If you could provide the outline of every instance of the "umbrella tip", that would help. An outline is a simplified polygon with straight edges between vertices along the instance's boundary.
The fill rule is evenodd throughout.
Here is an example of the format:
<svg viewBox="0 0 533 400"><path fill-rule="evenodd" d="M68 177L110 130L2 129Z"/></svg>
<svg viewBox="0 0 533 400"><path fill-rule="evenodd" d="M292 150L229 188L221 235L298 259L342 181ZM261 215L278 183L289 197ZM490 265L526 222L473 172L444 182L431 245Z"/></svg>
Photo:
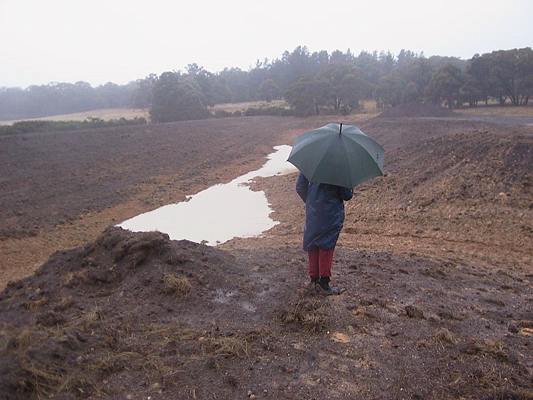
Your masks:
<svg viewBox="0 0 533 400"><path fill-rule="evenodd" d="M342 132L342 129L343 123L340 123L339 136Z"/></svg>

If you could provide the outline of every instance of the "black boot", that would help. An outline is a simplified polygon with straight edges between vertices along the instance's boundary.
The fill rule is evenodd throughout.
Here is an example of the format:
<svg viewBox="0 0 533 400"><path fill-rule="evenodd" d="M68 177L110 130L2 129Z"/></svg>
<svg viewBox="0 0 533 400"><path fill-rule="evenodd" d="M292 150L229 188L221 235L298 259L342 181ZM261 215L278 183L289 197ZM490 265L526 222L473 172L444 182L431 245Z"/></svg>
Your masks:
<svg viewBox="0 0 533 400"><path fill-rule="evenodd" d="M316 293L319 287L319 279L318 277L314 278L312 277L307 287L307 290L309 294L311 294Z"/></svg>
<svg viewBox="0 0 533 400"><path fill-rule="evenodd" d="M341 294L344 290L334 286L330 286L330 277L320 277L319 282L319 286L321 290L321 293L325 295L337 295Z"/></svg>

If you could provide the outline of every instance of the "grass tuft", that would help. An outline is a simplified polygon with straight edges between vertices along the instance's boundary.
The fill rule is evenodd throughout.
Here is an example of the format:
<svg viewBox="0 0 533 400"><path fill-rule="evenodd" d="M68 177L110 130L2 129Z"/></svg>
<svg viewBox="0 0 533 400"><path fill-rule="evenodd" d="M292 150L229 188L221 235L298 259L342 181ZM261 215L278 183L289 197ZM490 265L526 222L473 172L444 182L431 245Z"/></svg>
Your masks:
<svg viewBox="0 0 533 400"><path fill-rule="evenodd" d="M441 328L443 329L440 329L435 333L434 338L437 342L449 344L456 344L457 340L455 336L447 329L445 328Z"/></svg>
<svg viewBox="0 0 533 400"><path fill-rule="evenodd" d="M296 325L302 327L304 330L317 333L325 330L327 326L328 317L324 302L319 299L303 297L292 303L284 310L280 312L279 318L282 323Z"/></svg>
<svg viewBox="0 0 533 400"><path fill-rule="evenodd" d="M183 276L177 276L174 274L168 273L163 274L163 292L166 294L172 294L179 298L186 297L190 292L192 288L191 284L188 278Z"/></svg>
<svg viewBox="0 0 533 400"><path fill-rule="evenodd" d="M203 338L200 338L204 352L207 354L212 354L216 356L222 356L228 358L241 358L249 356L250 352L250 344L247 338L237 335L235 336L211 336Z"/></svg>

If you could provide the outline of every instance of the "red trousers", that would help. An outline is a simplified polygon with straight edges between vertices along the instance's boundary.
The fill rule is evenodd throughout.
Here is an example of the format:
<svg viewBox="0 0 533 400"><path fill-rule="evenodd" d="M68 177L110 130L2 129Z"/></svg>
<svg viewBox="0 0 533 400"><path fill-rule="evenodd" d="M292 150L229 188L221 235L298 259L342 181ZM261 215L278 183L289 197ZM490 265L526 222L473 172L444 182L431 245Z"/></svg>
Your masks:
<svg viewBox="0 0 533 400"><path fill-rule="evenodd" d="M309 261L309 274L311 278L326 277L330 277L331 275L332 265L334 252L334 248L328 249L324 249L316 247L308 251Z"/></svg>

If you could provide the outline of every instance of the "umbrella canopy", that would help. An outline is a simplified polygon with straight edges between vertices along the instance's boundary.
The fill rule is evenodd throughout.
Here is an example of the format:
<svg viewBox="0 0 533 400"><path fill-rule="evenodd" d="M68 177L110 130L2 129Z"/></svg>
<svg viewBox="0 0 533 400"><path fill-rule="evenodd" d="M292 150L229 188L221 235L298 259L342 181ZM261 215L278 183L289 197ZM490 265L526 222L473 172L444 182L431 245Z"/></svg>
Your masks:
<svg viewBox="0 0 533 400"><path fill-rule="evenodd" d="M344 187L352 188L369 179L383 174L384 148L374 140L365 134L356 126L331 123L320 128L307 132L296 138L288 161L297 167L309 181L316 183L325 183Z"/></svg>

